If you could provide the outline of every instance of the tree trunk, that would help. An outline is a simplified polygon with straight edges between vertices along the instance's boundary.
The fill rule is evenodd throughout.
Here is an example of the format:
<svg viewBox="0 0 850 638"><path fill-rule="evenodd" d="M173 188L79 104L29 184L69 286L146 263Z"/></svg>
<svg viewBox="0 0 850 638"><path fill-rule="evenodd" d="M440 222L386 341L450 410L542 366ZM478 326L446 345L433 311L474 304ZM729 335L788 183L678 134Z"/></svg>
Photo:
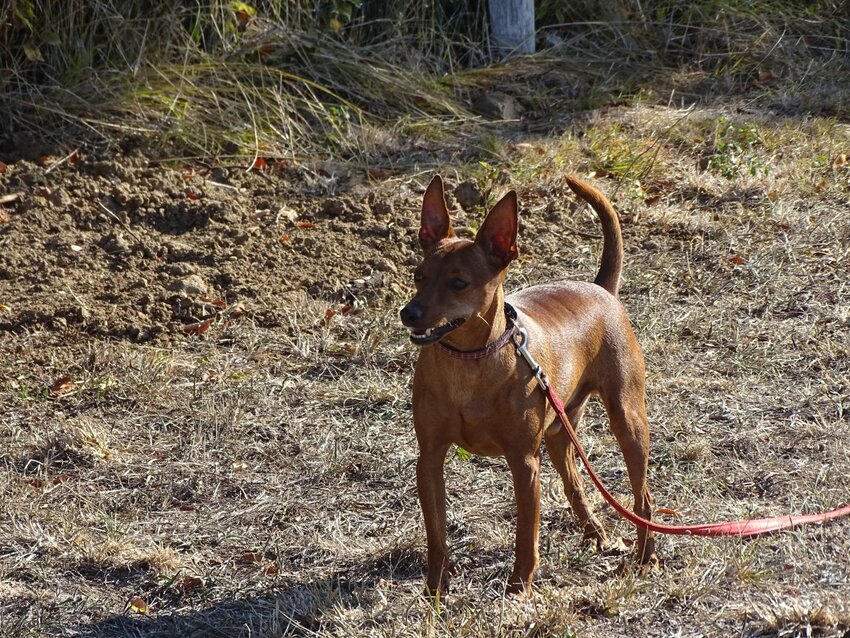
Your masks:
<svg viewBox="0 0 850 638"><path fill-rule="evenodd" d="M500 57L505 57L519 54L534 53L535 45L534 0L488 0L488 5L492 45L495 54Z"/></svg>

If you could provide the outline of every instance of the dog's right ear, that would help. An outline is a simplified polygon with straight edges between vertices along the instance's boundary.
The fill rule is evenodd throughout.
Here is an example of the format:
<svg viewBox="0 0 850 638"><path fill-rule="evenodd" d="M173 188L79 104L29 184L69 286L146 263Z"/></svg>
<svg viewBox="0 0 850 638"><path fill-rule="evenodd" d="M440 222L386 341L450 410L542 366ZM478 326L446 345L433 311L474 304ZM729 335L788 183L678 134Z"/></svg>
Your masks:
<svg viewBox="0 0 850 638"><path fill-rule="evenodd" d="M506 267L512 261L518 257L518 250L516 245L518 228L518 210L517 195L515 191L510 191L497 202L487 215L475 238L475 243L478 245L502 267Z"/></svg>
<svg viewBox="0 0 850 638"><path fill-rule="evenodd" d="M445 201L443 181L440 175L435 175L426 190L423 201L419 234L419 243L424 253L428 254L442 239L455 236L448 213Z"/></svg>

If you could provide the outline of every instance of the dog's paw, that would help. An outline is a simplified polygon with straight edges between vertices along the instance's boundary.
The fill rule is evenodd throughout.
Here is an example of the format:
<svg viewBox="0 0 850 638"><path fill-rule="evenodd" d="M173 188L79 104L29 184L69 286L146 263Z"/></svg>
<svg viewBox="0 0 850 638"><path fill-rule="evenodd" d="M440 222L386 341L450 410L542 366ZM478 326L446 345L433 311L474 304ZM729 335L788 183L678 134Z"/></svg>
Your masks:
<svg viewBox="0 0 850 638"><path fill-rule="evenodd" d="M650 554L638 557L638 560L635 564L637 571L643 576L661 573L662 567L659 559L654 550Z"/></svg>
<svg viewBox="0 0 850 638"><path fill-rule="evenodd" d="M600 550L603 556L621 556L630 553L630 548L627 542L623 538L619 536L610 541L606 541L605 545Z"/></svg>
<svg viewBox="0 0 850 638"><path fill-rule="evenodd" d="M527 583L521 580L509 580L505 591L506 595L513 596L523 596L530 595L532 591L532 587L530 582Z"/></svg>
<svg viewBox="0 0 850 638"><path fill-rule="evenodd" d="M447 580L442 583L436 584L426 583L423 589L423 595L427 598L437 601L444 598L451 591Z"/></svg>
<svg viewBox="0 0 850 638"><path fill-rule="evenodd" d="M608 539L603 527L597 522L591 522L585 523L582 539L582 544L593 547L597 551L604 552L605 548L609 545Z"/></svg>
<svg viewBox="0 0 850 638"><path fill-rule="evenodd" d="M648 557L642 557L640 561L633 558L627 558L622 561L617 568L614 573L617 576L636 575L634 576L645 577L661 573L662 569L658 558L654 553Z"/></svg>

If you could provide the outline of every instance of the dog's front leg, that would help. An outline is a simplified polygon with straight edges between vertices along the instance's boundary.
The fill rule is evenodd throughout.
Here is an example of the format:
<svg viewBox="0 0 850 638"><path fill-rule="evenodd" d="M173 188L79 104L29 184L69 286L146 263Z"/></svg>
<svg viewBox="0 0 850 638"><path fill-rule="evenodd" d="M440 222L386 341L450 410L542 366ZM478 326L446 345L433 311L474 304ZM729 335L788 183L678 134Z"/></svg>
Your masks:
<svg viewBox="0 0 850 638"><path fill-rule="evenodd" d="M540 458L539 450L533 454L522 456L508 455L507 460L513 478L517 510L517 519L514 569L509 579L507 593L519 593L525 590L529 591L538 562L538 540L540 513Z"/></svg>
<svg viewBox="0 0 850 638"><path fill-rule="evenodd" d="M446 535L446 495L444 473L444 464L448 446L434 446L420 441L420 451L417 463L417 485L419 500L423 513L427 539L428 569L426 583L427 593L434 596L439 592L448 592L449 574L449 562Z"/></svg>

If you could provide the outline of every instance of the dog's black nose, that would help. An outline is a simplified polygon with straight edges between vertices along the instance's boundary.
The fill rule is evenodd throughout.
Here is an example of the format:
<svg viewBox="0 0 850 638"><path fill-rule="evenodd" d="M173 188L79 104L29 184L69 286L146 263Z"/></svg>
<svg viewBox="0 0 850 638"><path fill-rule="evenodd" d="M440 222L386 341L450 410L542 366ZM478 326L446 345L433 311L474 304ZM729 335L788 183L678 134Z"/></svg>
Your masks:
<svg viewBox="0 0 850 638"><path fill-rule="evenodd" d="M400 314L402 323L407 326L412 326L422 318L423 314L422 308L418 303L412 302L401 309Z"/></svg>

